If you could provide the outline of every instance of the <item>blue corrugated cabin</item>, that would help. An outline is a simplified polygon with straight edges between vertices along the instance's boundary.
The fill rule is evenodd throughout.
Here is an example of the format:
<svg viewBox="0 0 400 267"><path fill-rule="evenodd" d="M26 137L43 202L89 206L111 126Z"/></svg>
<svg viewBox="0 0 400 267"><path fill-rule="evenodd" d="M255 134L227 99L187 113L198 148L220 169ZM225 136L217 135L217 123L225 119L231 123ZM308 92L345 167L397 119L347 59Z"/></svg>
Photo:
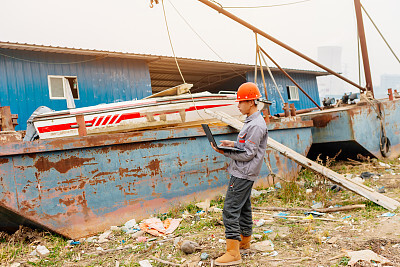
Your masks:
<svg viewBox="0 0 400 267"><path fill-rule="evenodd" d="M75 100L76 107L81 107L143 98L157 92L183 83L173 57L105 51L69 48L4 42L0 42L0 106L11 106L11 113L19 115L17 130L24 130L26 126L26 121L35 109L40 106L46 106L57 111L67 109L64 92L65 82L69 83ZM236 91L239 85L246 81L254 81L254 66L250 65L183 58L177 58L186 82L194 84L191 92L200 92L205 91L216 92L224 90ZM284 100L295 104L296 110L314 107L311 101L304 96L278 69L271 68ZM323 72L287 69L289 73L318 104L319 98L316 77L327 73ZM266 71L265 70L268 98L272 101L271 114L283 112L281 100ZM263 94L263 83L259 72L257 82Z"/></svg>

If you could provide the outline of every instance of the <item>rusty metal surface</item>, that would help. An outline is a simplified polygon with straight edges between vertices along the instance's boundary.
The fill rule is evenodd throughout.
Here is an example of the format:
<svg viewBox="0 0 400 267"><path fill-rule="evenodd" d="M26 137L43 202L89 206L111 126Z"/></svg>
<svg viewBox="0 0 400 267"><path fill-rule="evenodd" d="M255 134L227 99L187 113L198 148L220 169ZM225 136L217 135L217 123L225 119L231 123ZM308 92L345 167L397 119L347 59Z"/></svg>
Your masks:
<svg viewBox="0 0 400 267"><path fill-rule="evenodd" d="M333 109L321 112L311 113L303 115L303 118L313 120L314 126L312 130L313 138L313 143L318 144L336 142L344 142L353 141L360 145L377 158L383 158L380 149L381 130L380 121L375 110L369 105L355 105L345 108ZM380 100L382 108L386 134L391 143L391 152L388 158L394 158L400 155L400 99L392 101L386 100Z"/></svg>
<svg viewBox="0 0 400 267"><path fill-rule="evenodd" d="M159 212L165 212L181 203L208 198L224 192L229 178L226 172L228 161L225 157L214 152L210 146L200 127L192 127L84 137L78 137L61 140L41 141L1 146L0 167L0 228L15 227L24 220L44 227L72 239L76 239L103 231L113 225L120 225L132 218L139 220ZM270 131L270 136L303 154L307 154L312 142L311 128L300 128L282 129ZM288 178L296 176L299 166L275 152L269 150L268 155L274 172ZM217 139L236 139L236 134L228 126L215 126L211 128ZM258 184L266 184L268 173L267 166L263 166Z"/></svg>

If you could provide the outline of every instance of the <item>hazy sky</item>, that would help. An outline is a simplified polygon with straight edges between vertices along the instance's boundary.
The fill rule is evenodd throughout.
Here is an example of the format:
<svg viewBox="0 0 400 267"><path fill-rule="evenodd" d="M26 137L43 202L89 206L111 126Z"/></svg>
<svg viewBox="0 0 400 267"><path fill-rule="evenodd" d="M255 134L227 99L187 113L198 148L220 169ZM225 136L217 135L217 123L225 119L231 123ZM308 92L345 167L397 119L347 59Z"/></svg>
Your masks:
<svg viewBox="0 0 400 267"><path fill-rule="evenodd" d="M163 55L172 55L165 26L161 3L152 8L149 7L150 0L71 0L67 1L47 0L1 0L0 17L0 41L4 41L117 51ZM342 62L344 67L343 71L354 81L358 82L355 12L353 0L311 0L299 4L277 7L250 9L230 9L228 10L263 30L269 34L311 57L317 60L317 47L322 46L343 46ZM255 46L254 33L196 0L164 0L167 16L176 54L180 57L220 60L191 30L176 12L170 2L175 6L190 24L225 61L254 64ZM400 0L363 0L363 4L394 50L400 56L399 12ZM368 19L364 17L368 46L374 83L379 85L381 73L400 74L400 65L384 44ZM260 43L282 66L290 68L315 69L312 65L265 39L260 37ZM267 5L294 2L299 0L219 0L223 6L244 6Z"/></svg>

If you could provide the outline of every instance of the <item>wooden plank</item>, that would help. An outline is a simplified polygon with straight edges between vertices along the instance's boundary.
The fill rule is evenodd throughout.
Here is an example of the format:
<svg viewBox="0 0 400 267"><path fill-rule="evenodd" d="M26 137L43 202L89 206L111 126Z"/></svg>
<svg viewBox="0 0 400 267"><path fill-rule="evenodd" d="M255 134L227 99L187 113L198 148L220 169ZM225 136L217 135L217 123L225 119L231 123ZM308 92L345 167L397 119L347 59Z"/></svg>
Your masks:
<svg viewBox="0 0 400 267"><path fill-rule="evenodd" d="M279 152L286 157L294 161L300 165L324 176L335 183L340 185L349 190L362 196L391 211L395 210L400 206L400 202L374 191L374 190L364 185L351 180L311 160L289 148L269 137L268 139L267 146ZM205 110L206 113L226 123L239 131L243 127L243 123L235 118L223 112L216 112L208 110Z"/></svg>
<svg viewBox="0 0 400 267"><path fill-rule="evenodd" d="M0 107L0 117L2 118L1 122L0 127L2 131L13 131L15 130L13 125L11 112L9 106L3 106L5 107Z"/></svg>
<svg viewBox="0 0 400 267"><path fill-rule="evenodd" d="M162 91L151 95L147 97L146 97L142 99L147 99L156 97L169 96L174 96L183 94L189 92L190 88L194 87L193 86L193 84L189 84L185 83Z"/></svg>

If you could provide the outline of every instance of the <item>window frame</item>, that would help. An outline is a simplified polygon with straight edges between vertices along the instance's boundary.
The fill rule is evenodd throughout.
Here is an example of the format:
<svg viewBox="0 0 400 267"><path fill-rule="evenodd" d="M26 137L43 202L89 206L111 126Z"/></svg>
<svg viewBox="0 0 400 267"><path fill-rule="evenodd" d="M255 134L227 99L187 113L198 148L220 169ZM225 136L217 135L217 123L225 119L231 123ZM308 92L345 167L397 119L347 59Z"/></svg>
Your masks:
<svg viewBox="0 0 400 267"><path fill-rule="evenodd" d="M77 76L73 76L55 75L48 75L48 82L49 94L49 98L53 100L65 100L66 98L66 89L64 85L64 79L71 78L75 78L77 82L77 93L78 97L76 98L72 98L75 100L80 100L80 97L79 88ZM60 78L62 79L63 87L63 97L56 97L52 95L51 81L49 80L52 78ZM72 89L71 90L72 92Z"/></svg>
<svg viewBox="0 0 400 267"><path fill-rule="evenodd" d="M287 86L288 100L289 101L297 101L301 100L299 98L299 88L297 86L291 85L289 86ZM296 93L297 98L293 98L292 95L293 89L297 90L296 91L295 95Z"/></svg>

